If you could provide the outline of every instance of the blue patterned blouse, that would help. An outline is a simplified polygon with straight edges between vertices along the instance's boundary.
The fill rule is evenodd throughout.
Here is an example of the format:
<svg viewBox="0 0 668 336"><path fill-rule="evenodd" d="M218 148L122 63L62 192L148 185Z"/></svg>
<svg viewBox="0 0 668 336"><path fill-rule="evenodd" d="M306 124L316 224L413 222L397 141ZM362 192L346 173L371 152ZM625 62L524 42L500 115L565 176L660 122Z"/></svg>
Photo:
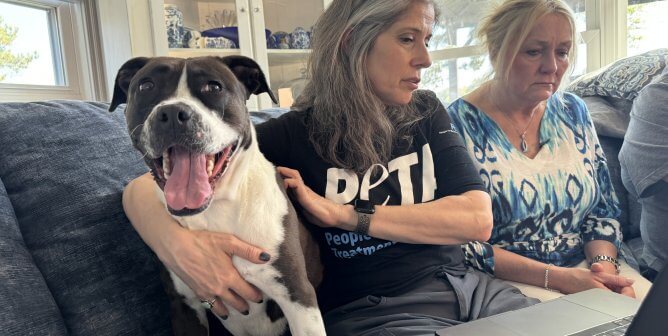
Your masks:
<svg viewBox="0 0 668 336"><path fill-rule="evenodd" d="M549 99L540 127L540 142L542 146L535 158L530 159L512 145L495 121L471 104L461 99L454 101L447 109L457 130L462 136L479 169L480 174L492 198L494 226L491 238L488 243L471 243L463 246L469 264L493 274L494 266L492 244L521 255L543 262L563 266L573 266L585 259L584 244L593 240L611 241L619 250L622 241L621 232L617 218L620 212L617 199L612 186L606 162L586 106L580 98L568 93L557 93Z"/></svg>

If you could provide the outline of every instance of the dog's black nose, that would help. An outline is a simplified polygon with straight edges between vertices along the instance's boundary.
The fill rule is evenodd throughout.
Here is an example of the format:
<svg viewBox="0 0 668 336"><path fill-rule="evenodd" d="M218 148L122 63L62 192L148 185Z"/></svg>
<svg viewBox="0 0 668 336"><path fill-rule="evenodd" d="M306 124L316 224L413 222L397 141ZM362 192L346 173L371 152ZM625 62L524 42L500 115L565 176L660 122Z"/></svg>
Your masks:
<svg viewBox="0 0 668 336"><path fill-rule="evenodd" d="M157 114L158 119L161 123L174 125L174 126L187 123L191 118L193 113L191 108L185 105L181 104L175 104L173 105L163 106L157 111L158 115Z"/></svg>

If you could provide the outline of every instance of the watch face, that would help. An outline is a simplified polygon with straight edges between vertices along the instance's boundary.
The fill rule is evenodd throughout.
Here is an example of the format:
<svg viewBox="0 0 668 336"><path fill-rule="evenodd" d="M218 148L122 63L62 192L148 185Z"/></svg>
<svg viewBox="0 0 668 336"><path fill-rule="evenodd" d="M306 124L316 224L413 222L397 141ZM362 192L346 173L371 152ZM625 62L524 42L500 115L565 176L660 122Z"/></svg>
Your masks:
<svg viewBox="0 0 668 336"><path fill-rule="evenodd" d="M361 200L357 199L359 200L355 200L354 205L355 211L362 213L371 214L375 213L375 206L372 202L365 200Z"/></svg>

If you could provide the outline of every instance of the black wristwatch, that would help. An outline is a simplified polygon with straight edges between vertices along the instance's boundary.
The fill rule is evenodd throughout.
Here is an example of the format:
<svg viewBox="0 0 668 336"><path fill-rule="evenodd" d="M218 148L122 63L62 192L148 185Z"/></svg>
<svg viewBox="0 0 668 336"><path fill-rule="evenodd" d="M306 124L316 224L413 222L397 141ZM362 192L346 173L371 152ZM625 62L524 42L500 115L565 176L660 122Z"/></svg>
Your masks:
<svg viewBox="0 0 668 336"><path fill-rule="evenodd" d="M375 206L371 201L357 199L354 203L354 209L357 213L358 217L358 222L354 232L359 233L357 234L367 235L369 230L371 218L375 211Z"/></svg>

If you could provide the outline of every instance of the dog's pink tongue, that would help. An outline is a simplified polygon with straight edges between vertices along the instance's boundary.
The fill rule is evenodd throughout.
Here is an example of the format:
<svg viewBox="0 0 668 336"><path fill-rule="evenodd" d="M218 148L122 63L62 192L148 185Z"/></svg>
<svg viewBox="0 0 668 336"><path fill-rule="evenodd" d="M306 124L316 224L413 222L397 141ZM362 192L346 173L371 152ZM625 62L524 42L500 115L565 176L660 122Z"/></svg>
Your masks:
<svg viewBox="0 0 668 336"><path fill-rule="evenodd" d="M164 189L165 196L167 204L171 209L177 210L181 210L185 208L192 209L197 209L203 206L208 197L212 194L212 190L206 169L206 156L203 154L190 153L181 147L177 146L171 152L170 159L173 164L171 174L167 180Z"/></svg>

